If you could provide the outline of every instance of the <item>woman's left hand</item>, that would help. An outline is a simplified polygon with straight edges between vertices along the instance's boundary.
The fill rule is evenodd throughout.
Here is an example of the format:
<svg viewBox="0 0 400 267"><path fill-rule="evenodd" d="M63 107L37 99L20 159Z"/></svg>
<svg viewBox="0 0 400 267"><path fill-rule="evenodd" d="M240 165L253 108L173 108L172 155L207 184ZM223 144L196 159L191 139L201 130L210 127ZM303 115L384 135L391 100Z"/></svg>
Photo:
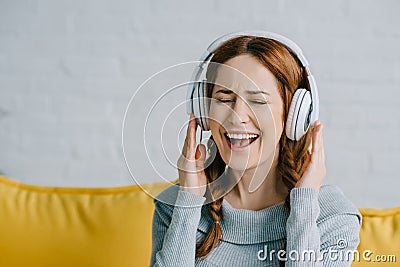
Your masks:
<svg viewBox="0 0 400 267"><path fill-rule="evenodd" d="M304 187L313 188L319 190L322 183L323 179L326 175L325 158L322 132L323 126L319 120L317 120L314 125L312 139L312 150L311 155L309 155L305 162L305 170L300 180L296 183L295 187Z"/></svg>

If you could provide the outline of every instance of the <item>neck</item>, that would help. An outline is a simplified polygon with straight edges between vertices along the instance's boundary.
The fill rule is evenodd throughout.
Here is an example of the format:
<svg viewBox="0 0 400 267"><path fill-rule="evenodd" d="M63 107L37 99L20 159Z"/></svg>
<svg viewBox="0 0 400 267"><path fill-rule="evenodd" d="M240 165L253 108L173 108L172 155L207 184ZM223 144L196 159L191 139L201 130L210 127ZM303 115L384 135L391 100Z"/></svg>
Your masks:
<svg viewBox="0 0 400 267"><path fill-rule="evenodd" d="M232 190L227 193L224 197L232 207L241 209L258 210L271 206L284 201L288 193L288 189L282 181L281 176L277 175L277 165L279 156L276 152L274 158L267 161L253 168L246 169L245 171L241 170L235 170L228 168L229 175L230 175L238 182ZM249 190L250 186L257 189L254 191ZM254 186L254 181L256 181Z"/></svg>

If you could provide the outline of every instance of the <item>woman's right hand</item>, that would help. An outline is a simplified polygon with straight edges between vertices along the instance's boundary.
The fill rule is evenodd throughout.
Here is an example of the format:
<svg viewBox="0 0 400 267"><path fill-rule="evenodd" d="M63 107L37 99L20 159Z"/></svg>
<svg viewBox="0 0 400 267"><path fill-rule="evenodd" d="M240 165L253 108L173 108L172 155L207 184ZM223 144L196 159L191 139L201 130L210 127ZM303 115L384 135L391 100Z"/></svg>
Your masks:
<svg viewBox="0 0 400 267"><path fill-rule="evenodd" d="M196 135L197 123L193 113L191 113L189 122L187 130L187 133L182 151L177 163L179 176L180 188L181 190L193 193L204 197L206 190L207 178L205 173L204 168L206 153L206 147L202 144L196 145Z"/></svg>

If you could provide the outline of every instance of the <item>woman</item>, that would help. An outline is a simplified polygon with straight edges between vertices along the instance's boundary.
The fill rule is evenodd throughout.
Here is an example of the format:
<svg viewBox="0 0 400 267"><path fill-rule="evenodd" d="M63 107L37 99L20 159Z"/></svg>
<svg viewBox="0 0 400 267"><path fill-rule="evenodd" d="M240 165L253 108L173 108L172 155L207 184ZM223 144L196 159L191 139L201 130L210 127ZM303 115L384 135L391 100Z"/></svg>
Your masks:
<svg viewBox="0 0 400 267"><path fill-rule="evenodd" d="M209 150L215 149L216 154L209 163L206 159L206 148L203 144L196 145L196 119L191 115L181 159L178 160L179 172L179 187L171 186L156 196L153 220L153 246L150 266L350 266L352 259L351 251L356 249L359 242L359 233L361 217L357 209L343 194L339 188L333 185L321 185L326 174L322 131L323 127L319 119L299 141L290 140L284 132L292 97L297 88L307 88L306 72L298 60L285 45L278 41L261 36L239 36L226 41L216 49L210 61L228 66L250 78L264 93L252 93L238 83L231 83L229 88L220 85L227 81L218 82L218 77L212 76L211 67L207 71L207 77L216 83L208 83L206 93L210 99L209 120L211 134ZM214 194L208 185L225 174L236 181L235 186L224 195L204 205L207 196ZM253 179L260 181L259 185L253 193L248 191ZM164 203L163 199L170 198L175 205ZM308 149L311 143L312 147L311 155Z"/></svg>

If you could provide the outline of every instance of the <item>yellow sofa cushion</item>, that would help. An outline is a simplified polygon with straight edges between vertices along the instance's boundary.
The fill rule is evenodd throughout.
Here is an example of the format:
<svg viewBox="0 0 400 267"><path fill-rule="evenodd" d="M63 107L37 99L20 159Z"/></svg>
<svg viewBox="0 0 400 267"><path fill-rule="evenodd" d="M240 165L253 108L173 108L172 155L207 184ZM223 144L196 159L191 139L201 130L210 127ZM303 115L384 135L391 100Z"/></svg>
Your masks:
<svg viewBox="0 0 400 267"><path fill-rule="evenodd" d="M21 183L10 179L4 176L0 176L0 266L15 267L82 267L86 266L95 267L99 266L116 267L148 266L150 261L151 247L151 224L154 207L152 198L147 195L138 185L108 188L70 188L35 186ZM171 183L154 183L142 186L154 197Z"/></svg>
<svg viewBox="0 0 400 267"><path fill-rule="evenodd" d="M154 196L172 183L155 183L139 186L135 185L129 186L106 188L71 188L36 186L26 184L12 180L4 176L0 176L0 266L15 267L72 267L96 267L101 266L114 267L149 266L151 250L151 222L154 209L153 200L149 195ZM389 209L377 209L359 208L363 218L360 234L360 243L358 249L360 253L360 262L354 261L352 266L400 266L400 207ZM396 255L396 263L372 262L377 255ZM367 250L371 251L369 263L363 258L362 253Z"/></svg>
<svg viewBox="0 0 400 267"><path fill-rule="evenodd" d="M359 261L355 260L352 265L357 267L362 266L400 266L400 207L385 209L359 208L359 210L362 215L362 224L360 232L360 243L357 249L359 253Z"/></svg>

